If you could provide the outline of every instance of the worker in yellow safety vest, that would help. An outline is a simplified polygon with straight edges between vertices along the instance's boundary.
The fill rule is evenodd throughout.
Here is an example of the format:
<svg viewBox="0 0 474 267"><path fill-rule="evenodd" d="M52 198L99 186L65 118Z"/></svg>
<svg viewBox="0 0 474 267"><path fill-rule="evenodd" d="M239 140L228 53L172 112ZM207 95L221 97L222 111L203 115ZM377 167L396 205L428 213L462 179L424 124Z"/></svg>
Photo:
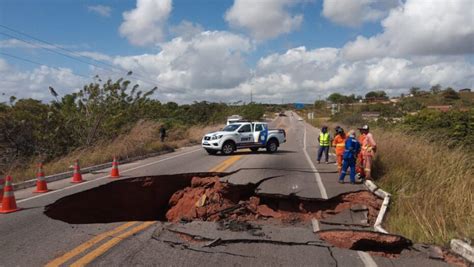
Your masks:
<svg viewBox="0 0 474 267"><path fill-rule="evenodd" d="M329 150L331 142L332 141L330 135L328 131L328 127L324 125L321 129L321 132L318 138L319 144L319 148L317 158L317 162L320 163L321 158L324 152L325 156L326 164L330 163L329 162Z"/></svg>
<svg viewBox="0 0 474 267"><path fill-rule="evenodd" d="M365 139L363 140L361 152L363 157L363 162L365 175L365 179L371 180L372 178L371 174L371 170L373 158L375 155L376 150L377 146L372 134L369 131L369 127L368 125L364 125L364 126L358 129L362 132L361 133L365 134Z"/></svg>

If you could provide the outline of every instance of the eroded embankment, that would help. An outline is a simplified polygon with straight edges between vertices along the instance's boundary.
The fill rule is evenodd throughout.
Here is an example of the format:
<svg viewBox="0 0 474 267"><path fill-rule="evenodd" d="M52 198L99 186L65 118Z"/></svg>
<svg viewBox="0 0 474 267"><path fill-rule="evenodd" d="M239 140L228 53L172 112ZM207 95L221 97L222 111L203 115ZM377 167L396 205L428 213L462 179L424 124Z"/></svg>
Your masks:
<svg viewBox="0 0 474 267"><path fill-rule="evenodd" d="M216 221L227 219L243 221L253 221L268 218L272 218L285 223L307 222L313 218L322 219L335 215L356 205L365 205L368 210L369 223L375 221L381 201L369 192L365 191L344 194L329 200L303 199L295 196L267 195L255 193L256 184L238 185L220 182L218 177L198 178L192 178L191 186L176 192L169 201L170 207L166 215L167 220L172 222L197 220Z"/></svg>
<svg viewBox="0 0 474 267"><path fill-rule="evenodd" d="M373 225L382 201L368 191L362 191L343 194L328 200L312 199L303 199L296 196L270 195L255 193L260 183L254 184L236 185L220 181L218 173L196 173L191 174L165 175L133 178L114 181L101 186L65 197L46 207L45 214L52 218L73 224L104 223L127 221L151 221L155 220L172 222L199 221L219 222L224 225L240 225L254 222L265 223L269 220L288 225L298 223L308 223L311 219L328 220L348 211L363 207L366 212L367 226ZM403 250L411 246L411 242L403 237L368 231L352 230L324 230L317 233L321 239L334 246L343 248L367 251L382 256L395 257Z"/></svg>
<svg viewBox="0 0 474 267"><path fill-rule="evenodd" d="M329 200L303 199L294 196L262 195L254 193L259 184L236 185L219 181L219 176L208 177L209 173L195 174L166 175L134 178L115 181L95 188L65 197L46 207L45 214L51 218L74 224L97 223L105 223L136 220L141 221L152 220L169 221L173 222L198 220L217 221L224 219L232 219L242 221L254 221L272 218L285 223L306 222L312 218L321 219L335 215L358 204L367 205L369 222L374 220L377 215L380 200L367 191L344 194Z"/></svg>

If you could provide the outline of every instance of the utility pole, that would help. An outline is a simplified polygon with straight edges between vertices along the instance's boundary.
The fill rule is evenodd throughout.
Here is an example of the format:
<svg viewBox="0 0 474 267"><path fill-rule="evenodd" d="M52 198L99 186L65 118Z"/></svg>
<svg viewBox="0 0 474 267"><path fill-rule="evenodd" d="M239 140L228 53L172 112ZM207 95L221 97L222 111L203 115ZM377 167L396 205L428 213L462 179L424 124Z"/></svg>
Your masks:
<svg viewBox="0 0 474 267"><path fill-rule="evenodd" d="M250 97L250 103L253 103L253 91L251 88Z"/></svg>

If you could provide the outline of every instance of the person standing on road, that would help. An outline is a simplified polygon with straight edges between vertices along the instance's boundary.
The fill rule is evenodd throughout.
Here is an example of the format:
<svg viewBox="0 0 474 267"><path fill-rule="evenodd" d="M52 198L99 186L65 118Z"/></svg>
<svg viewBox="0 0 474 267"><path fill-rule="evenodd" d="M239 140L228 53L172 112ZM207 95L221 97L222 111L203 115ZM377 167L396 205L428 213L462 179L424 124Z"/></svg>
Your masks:
<svg viewBox="0 0 474 267"><path fill-rule="evenodd" d="M319 147L317 159L317 161L319 164L323 153L324 152L325 153L325 157L326 163L327 165L329 162L329 151L331 140L330 135L328 132L328 128L327 126L323 126L321 130L321 132L318 138L319 144L320 145Z"/></svg>
<svg viewBox="0 0 474 267"><path fill-rule="evenodd" d="M166 135L166 130L164 126L165 125L161 125L159 131L160 137L160 141L163 142L164 142Z"/></svg>
<svg viewBox="0 0 474 267"><path fill-rule="evenodd" d="M357 141L355 131L351 130L348 137L345 142L345 148L343 156L343 164L341 172L339 178L339 183L344 183L344 179L348 168L350 168L350 183L355 185L355 175L356 173L355 168L356 158L360 151L361 147L360 143Z"/></svg>
<svg viewBox="0 0 474 267"><path fill-rule="evenodd" d="M363 132L366 136L362 144L362 149L363 163L365 175L365 179L371 180L372 179L371 172L373 157L375 156L376 148L376 143L374 139L372 134L369 131L369 127L368 125L364 125L361 129L360 127L361 132Z"/></svg>
<svg viewBox="0 0 474 267"><path fill-rule="evenodd" d="M332 144L335 149L336 155L336 159L338 171L339 175L341 173L343 158L345 147L346 136L344 132L343 128L339 127L336 127L336 135L334 139Z"/></svg>
<svg viewBox="0 0 474 267"><path fill-rule="evenodd" d="M357 158L356 167L357 176L361 179L365 179L364 162L364 160L363 153L359 153ZM358 140L361 145L364 143L366 136L366 132L363 128L358 128L360 132L360 134L358 138Z"/></svg>

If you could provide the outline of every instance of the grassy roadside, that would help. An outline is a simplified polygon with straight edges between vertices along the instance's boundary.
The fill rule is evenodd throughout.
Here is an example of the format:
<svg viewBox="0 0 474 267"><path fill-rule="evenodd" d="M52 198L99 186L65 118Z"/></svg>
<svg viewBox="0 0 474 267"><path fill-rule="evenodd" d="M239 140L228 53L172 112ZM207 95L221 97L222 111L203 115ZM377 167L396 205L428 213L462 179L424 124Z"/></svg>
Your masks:
<svg viewBox="0 0 474 267"><path fill-rule="evenodd" d="M474 156L469 150L460 148L450 150L443 142L435 143L431 142L419 135L407 135L399 130L387 131L380 129L373 129L373 133L378 145L378 151L374 163L373 169L377 184L393 195L389 213L384 223L384 227L389 231L403 235L417 242L445 245L453 238L462 238L466 237L474 240L474 181ZM317 127L326 124L332 130L337 123L315 120L312 124Z"/></svg>
<svg viewBox="0 0 474 267"><path fill-rule="evenodd" d="M104 142L90 148L77 150L65 156L44 164L44 169L46 175L70 171L70 167L77 158L79 160L82 168L108 162L110 162L114 156L121 158L126 158L144 155L152 153L199 143L204 134L211 131L216 130L220 126L211 126L201 127L195 126L188 128L176 128L171 130L167 133L168 137L163 144L159 139L159 132L160 124L152 121L139 121L128 134L121 135L111 142ZM8 173L13 176L14 182L26 181L35 177L36 169L36 163L39 159L27 165L14 168Z"/></svg>
<svg viewBox="0 0 474 267"><path fill-rule="evenodd" d="M418 242L433 243L446 246L450 239L467 237L474 239L474 181L474 156L468 150L460 148L450 149L440 143L434 143L427 141L422 137L407 136L398 131L388 132L377 129L373 131L378 143L378 155L374 162L374 176L378 179L377 183L384 189L393 194L393 198L386 224L389 231L402 234Z"/></svg>

